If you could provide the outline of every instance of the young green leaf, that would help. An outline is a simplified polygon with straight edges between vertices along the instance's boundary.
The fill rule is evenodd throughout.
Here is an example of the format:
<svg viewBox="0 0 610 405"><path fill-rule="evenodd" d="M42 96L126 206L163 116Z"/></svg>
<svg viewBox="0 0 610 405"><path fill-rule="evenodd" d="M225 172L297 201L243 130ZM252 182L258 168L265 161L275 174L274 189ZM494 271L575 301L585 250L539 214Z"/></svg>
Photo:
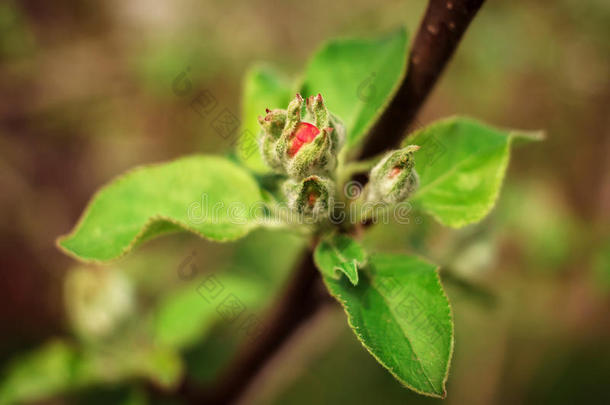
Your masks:
<svg viewBox="0 0 610 405"><path fill-rule="evenodd" d="M210 331L213 325L224 320L231 321L226 316L232 317L233 313L224 314L223 308L230 309L233 304L237 309L236 314L240 314L240 309L249 314L241 316L245 319L263 303L268 292L268 286L255 279L242 277L215 275L208 275L166 297L160 304L155 319L154 330L155 344L176 349L187 347L196 342L201 340L204 335Z"/></svg>
<svg viewBox="0 0 610 405"><path fill-rule="evenodd" d="M351 238L345 235L337 234L321 241L316 248L314 254L314 260L316 265L325 276L335 279L340 279L339 271L346 275L350 282L354 285L358 285L358 267L363 265L365 260L365 253L361 246Z"/></svg>
<svg viewBox="0 0 610 405"><path fill-rule="evenodd" d="M346 148L355 147L391 99L406 71L408 40L406 29L402 28L387 35L371 39L350 39L334 40L327 43L314 55L306 70L304 82L301 93L305 95L322 94L330 111L342 119L347 131Z"/></svg>
<svg viewBox="0 0 610 405"><path fill-rule="evenodd" d="M77 380L72 369L78 360L78 353L69 345L60 341L51 342L35 351L21 357L19 362L13 362L3 371L4 377L0 386L0 403L7 404L37 400L67 389Z"/></svg>
<svg viewBox="0 0 610 405"><path fill-rule="evenodd" d="M114 384L122 380L137 377L148 378L163 387L172 388L178 381L183 372L182 360L177 352L163 348L143 346L123 348L113 347L111 351L106 351L99 348L80 348L60 339L47 343L31 352L18 357L3 370L3 378L0 384L0 404L19 404L28 403L97 384Z"/></svg>
<svg viewBox="0 0 610 405"><path fill-rule="evenodd" d="M70 234L59 239L58 244L68 254L85 261L105 261L116 258L126 253L139 243L169 231L186 230L215 241L225 241L240 238L259 225L256 216L261 215L261 209L254 209L263 201L256 181L242 168L224 158L208 156L191 156L167 163L138 168L120 177L101 189L92 199L79 222Z"/></svg>
<svg viewBox="0 0 610 405"><path fill-rule="evenodd" d="M397 378L402 384L419 393L436 397L446 397L445 387L453 346L453 326L449 304L441 286L436 266L418 258L404 255L374 255L369 259L369 264L360 274L360 281L357 286L352 286L344 279L337 280L323 273L323 279L330 292L343 306L348 316L348 322L361 342L373 356Z"/></svg>
<svg viewBox="0 0 610 405"><path fill-rule="evenodd" d="M262 159L258 145L258 139L261 128L256 117L265 115L265 109L285 108L295 94L289 82L268 66L260 65L255 65L246 73L242 101L242 124L240 132L240 140L237 145L237 153L241 161L252 170L259 172L265 172L270 170Z"/></svg>
<svg viewBox="0 0 610 405"><path fill-rule="evenodd" d="M526 132L496 129L469 118L461 117L453 117L435 123L415 133L404 141L404 145L413 144L421 147L415 156L415 167L419 175L420 185L412 200L443 224L457 228L481 220L492 208L496 200L508 165L511 143L514 139L537 140L543 138L540 132Z"/></svg>

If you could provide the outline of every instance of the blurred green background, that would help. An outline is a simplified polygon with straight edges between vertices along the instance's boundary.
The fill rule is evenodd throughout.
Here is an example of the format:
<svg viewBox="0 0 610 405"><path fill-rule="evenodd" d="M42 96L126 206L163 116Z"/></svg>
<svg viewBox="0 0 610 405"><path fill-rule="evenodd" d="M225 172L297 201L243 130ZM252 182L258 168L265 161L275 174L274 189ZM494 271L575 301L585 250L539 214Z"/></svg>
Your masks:
<svg viewBox="0 0 610 405"><path fill-rule="evenodd" d="M216 112L225 108L239 118L242 75L253 62L268 61L296 80L309 55L327 38L339 36L370 36L406 23L412 33L417 29L426 1L191 1L68 1L40 2L29 0L0 2L0 403L73 404L180 404L170 393L184 373L202 384L211 381L246 335L197 293L197 285L211 274L242 301L248 314L259 320L286 278L305 241L295 236L260 230L234 245L218 245L184 234L157 239L109 267L81 266L55 249L54 238L70 230L93 192L108 180L135 165L166 160L190 153L228 153L233 146L213 129L211 115L199 114L189 104L198 91L208 91L217 102ZM503 191L494 212L482 223L457 231L442 228L421 215L409 225L378 225L363 241L371 249L424 254L443 266L442 276L454 310L456 343L446 404L571 403L610 403L610 116L610 3L604 0L517 1L485 3L417 120L423 124L448 115L469 114L499 126L547 130L547 141L515 149ZM257 382L248 404L398 404L439 402L404 390L358 343L337 305L322 312L303 329L262 381ZM192 88L176 87L176 78L187 76Z"/></svg>

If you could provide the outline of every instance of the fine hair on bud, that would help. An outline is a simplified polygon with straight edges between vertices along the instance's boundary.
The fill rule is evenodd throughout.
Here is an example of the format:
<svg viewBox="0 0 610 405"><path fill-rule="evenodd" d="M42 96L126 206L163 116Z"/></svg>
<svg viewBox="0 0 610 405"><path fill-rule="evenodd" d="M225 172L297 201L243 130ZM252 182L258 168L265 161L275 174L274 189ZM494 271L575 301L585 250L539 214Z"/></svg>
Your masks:
<svg viewBox="0 0 610 405"><path fill-rule="evenodd" d="M293 179L302 179L312 175L316 175L333 178L337 163L337 154L345 139L345 130L341 121L328 111L321 94L308 97L305 101L301 95L297 94L284 111L280 109L266 111L266 116L258 118L262 131L260 142L261 153L264 160L275 171L286 174ZM305 103L306 117L300 116Z"/></svg>
<svg viewBox="0 0 610 405"><path fill-rule="evenodd" d="M311 219L317 222L327 217L333 204L334 184L331 180L315 175L313 175L300 180L289 179L284 183L283 190L285 194L290 208L299 215Z"/></svg>
<svg viewBox="0 0 610 405"><path fill-rule="evenodd" d="M409 145L407 147L387 153L375 166L371 171L368 195L367 200L371 202L381 202L389 204L395 204L406 200L412 195L419 185L419 180L415 168L414 152L420 148L416 145Z"/></svg>

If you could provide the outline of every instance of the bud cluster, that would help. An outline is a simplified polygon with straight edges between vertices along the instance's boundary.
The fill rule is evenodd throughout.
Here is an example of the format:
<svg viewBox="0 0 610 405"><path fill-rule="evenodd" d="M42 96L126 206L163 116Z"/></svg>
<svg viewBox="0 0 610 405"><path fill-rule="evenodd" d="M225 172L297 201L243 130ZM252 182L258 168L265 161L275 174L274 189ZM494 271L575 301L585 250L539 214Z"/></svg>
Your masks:
<svg viewBox="0 0 610 405"><path fill-rule="evenodd" d="M266 117L259 117L259 122L263 130L260 142L262 156L268 165L276 171L286 173L291 177L299 179L315 174L331 176L337 165L336 155L345 138L345 131L341 122L328 111L320 94L308 97L306 102L299 93L289 104L287 109L266 110ZM302 119L303 104L306 104L306 117Z"/></svg>
<svg viewBox="0 0 610 405"><path fill-rule="evenodd" d="M317 221L325 217L333 208L338 153L345 139L345 130L340 120L329 112L321 95L311 96L305 100L298 93L285 109L266 110L266 116L258 118L261 127L260 148L263 159L274 171L287 175L288 179L284 182L282 190L291 209L303 217ZM371 171L365 201L374 203L393 204L401 202L408 198L418 186L418 177L414 169L414 152L420 147L412 145L399 150L392 151L382 158Z"/></svg>
<svg viewBox="0 0 610 405"><path fill-rule="evenodd" d="M260 140L260 146L262 157L271 168L290 177L286 182L283 188L289 203L294 210L303 215L321 217L330 210L333 201L334 189L334 182L330 179L334 177L337 164L337 155L345 138L345 130L340 120L329 112L320 94L303 99L298 93L285 110L279 109L272 110L266 109L266 117L258 117L263 131ZM306 112L305 116L302 120L304 103Z"/></svg>

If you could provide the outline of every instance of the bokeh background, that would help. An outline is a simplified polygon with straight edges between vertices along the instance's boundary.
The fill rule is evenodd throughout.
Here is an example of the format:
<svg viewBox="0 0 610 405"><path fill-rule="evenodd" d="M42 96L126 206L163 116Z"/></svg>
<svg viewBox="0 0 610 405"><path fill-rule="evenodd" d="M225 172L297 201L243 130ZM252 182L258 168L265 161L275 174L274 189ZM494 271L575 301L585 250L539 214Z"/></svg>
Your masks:
<svg viewBox="0 0 610 405"><path fill-rule="evenodd" d="M236 326L223 320L195 291L198 279L211 274L233 282L234 291L253 316L261 316L286 278L304 243L299 237L259 230L235 245L218 245L183 234L157 239L109 267L81 266L55 249L54 239L70 229L97 188L130 167L193 153L231 153L231 144L212 129L212 116L200 116L188 104L197 91L208 90L221 106L239 116L242 76L252 63L265 60L296 79L309 55L326 39L338 36L372 36L404 23L415 32L426 1L199 1L185 0L81 2L62 0L51 2L2 0L0 6L0 403L71 404L181 404L170 393L183 374L202 384L211 381L245 336ZM610 18L610 4L604 0L518 1L485 3L417 120L423 124L448 115L469 114L495 125L547 131L547 141L514 149L504 188L494 211L481 223L458 231L445 229L422 216L408 226L378 225L363 240L370 249L424 254L443 266L443 280L454 309L456 344L445 404L564 403L610 403ZM404 390L357 342L338 306L325 310L303 328L262 382L257 382L250 403L271 404L396 404L440 402ZM173 85L181 73L194 85L186 94Z"/></svg>

